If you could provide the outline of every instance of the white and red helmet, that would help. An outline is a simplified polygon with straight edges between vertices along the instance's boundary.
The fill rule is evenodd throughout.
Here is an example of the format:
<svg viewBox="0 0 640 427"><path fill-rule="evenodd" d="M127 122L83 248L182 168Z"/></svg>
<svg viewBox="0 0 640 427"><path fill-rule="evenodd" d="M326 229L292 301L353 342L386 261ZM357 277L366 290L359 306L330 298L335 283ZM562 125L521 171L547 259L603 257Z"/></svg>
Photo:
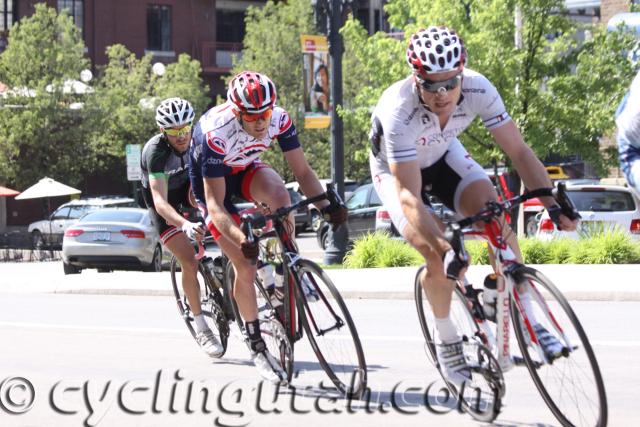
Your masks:
<svg viewBox="0 0 640 427"><path fill-rule="evenodd" d="M274 106L277 96L274 83L265 75L256 72L244 71L235 76L229 84L227 95L227 99L232 102L239 111L245 113L260 113Z"/></svg>
<svg viewBox="0 0 640 427"><path fill-rule="evenodd" d="M429 74L442 73L464 68L466 53L462 39L457 34L454 30L444 26L433 26L426 29L422 29L413 34L410 39L406 54L407 61L417 75L424 78Z"/></svg>

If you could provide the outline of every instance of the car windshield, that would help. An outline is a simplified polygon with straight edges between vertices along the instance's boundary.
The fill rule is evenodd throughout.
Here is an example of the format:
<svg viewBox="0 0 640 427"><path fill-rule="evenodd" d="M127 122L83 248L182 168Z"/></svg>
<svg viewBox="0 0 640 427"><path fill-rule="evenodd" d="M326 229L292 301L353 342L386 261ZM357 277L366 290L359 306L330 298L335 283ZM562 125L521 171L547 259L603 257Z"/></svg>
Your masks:
<svg viewBox="0 0 640 427"><path fill-rule="evenodd" d="M96 211L89 213L82 218L80 222L120 222L139 223L143 217L143 213L139 212L130 211L110 210L96 210Z"/></svg>
<svg viewBox="0 0 640 427"><path fill-rule="evenodd" d="M636 210L635 203L630 193L619 191L567 191L568 195L575 205L578 211L612 212L615 211L632 211Z"/></svg>

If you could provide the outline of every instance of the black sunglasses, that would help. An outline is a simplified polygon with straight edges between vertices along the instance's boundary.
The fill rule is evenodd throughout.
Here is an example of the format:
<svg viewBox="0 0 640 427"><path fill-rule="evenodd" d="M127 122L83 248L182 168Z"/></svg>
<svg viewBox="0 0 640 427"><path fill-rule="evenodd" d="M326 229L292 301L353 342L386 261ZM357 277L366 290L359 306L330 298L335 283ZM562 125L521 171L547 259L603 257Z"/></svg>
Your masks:
<svg viewBox="0 0 640 427"><path fill-rule="evenodd" d="M423 89L431 93L444 93L452 90L459 86L462 80L462 75L458 74L453 77L447 80L443 81L435 82L418 78L418 81Z"/></svg>

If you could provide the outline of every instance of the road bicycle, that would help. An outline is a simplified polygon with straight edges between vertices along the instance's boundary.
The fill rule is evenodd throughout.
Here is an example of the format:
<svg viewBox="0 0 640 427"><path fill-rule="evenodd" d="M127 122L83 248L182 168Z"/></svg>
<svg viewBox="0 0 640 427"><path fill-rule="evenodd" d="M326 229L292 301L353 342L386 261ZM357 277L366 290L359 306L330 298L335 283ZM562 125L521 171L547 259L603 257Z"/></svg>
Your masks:
<svg viewBox="0 0 640 427"><path fill-rule="evenodd" d="M338 197L332 190L325 195L303 200L289 207L282 207L271 214L251 213L241 213L241 227L249 239L258 239L260 246L260 258L262 262L278 263L282 268L282 297L279 305L257 275L254 283L258 305L261 332L270 352L278 358L290 383L294 372L294 344L302 338L305 333L322 368L338 390L346 396L359 397L366 388L367 378L367 368L360 340L354 323L346 305L337 289L320 266L309 260L301 257L294 242L287 217L290 212L329 197ZM201 284L201 299L202 311L208 324L219 339L226 351L230 331L229 324L235 321L246 341L245 325L233 296L234 268L224 254L214 259L205 256L199 260L198 277ZM195 337L193 313L182 289L178 274L179 264L174 257L171 263L172 285L179 311L193 337ZM302 288L303 280L306 287L318 297L318 301L309 301Z"/></svg>
<svg viewBox="0 0 640 427"><path fill-rule="evenodd" d="M596 358L585 332L567 300L551 281L540 272L517 261L514 253L502 237L505 225L502 214L533 197L554 196L565 212L573 212L573 206L566 195L564 186L561 182L556 189L540 189L500 202L488 202L485 210L467 218L447 224L445 234L454 247L464 251L464 236L484 237L494 256L498 288L495 319L489 321L479 297L483 290L475 288L465 280L457 281L452 297L450 316L462 337L465 358L472 371L472 379L459 390L445 379L449 391L458 398L460 409L480 421L491 422L499 415L505 391L504 372L519 364L526 366L540 394L554 415L563 426L605 426L607 422L607 400L603 382ZM436 357L435 322L433 313L420 282L423 266L417 273L415 281L415 300L421 327L426 341L426 352L443 377ZM540 325L562 344L562 349L551 354L546 354L538 339L544 336ZM520 356L511 353L511 323L520 351ZM470 226L480 223L485 227L480 231Z"/></svg>
<svg viewBox="0 0 640 427"><path fill-rule="evenodd" d="M340 293L322 268L312 261L301 257L292 237L293 231L288 218L290 212L327 198L334 203L341 203L337 195L330 187L326 194L303 200L291 206L279 208L273 213L254 213L241 215L241 227L249 240L257 239L261 245L261 255L268 257L262 262L271 262L281 266L283 288L275 290L275 298L257 276L255 283L261 329L263 320L269 321L273 334L279 337L280 344L279 353L281 363L290 382L293 374L293 350L295 343L302 339L305 333L320 365L337 389L346 396L358 397L364 392L367 382L367 368L359 335L349 311ZM228 295L233 295L233 269L229 263L225 280ZM236 304L232 299L234 316L240 329L244 330L244 323ZM283 333L289 342L283 346L285 340L278 336ZM311 293L315 296L314 301L307 298Z"/></svg>

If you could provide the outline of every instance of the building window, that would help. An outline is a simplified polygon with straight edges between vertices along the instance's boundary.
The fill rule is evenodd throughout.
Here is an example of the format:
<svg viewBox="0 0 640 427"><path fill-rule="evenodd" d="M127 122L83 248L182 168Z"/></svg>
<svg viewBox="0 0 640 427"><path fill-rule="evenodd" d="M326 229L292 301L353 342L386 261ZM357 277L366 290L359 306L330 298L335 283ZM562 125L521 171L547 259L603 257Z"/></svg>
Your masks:
<svg viewBox="0 0 640 427"><path fill-rule="evenodd" d="M147 9L147 49L153 51L172 51L171 40L171 6L151 5Z"/></svg>
<svg viewBox="0 0 640 427"><path fill-rule="evenodd" d="M58 0L57 9L59 13L65 12L73 18L74 22L79 29L84 33L84 0Z"/></svg>
<svg viewBox="0 0 640 427"><path fill-rule="evenodd" d="M245 35L245 11L228 10L218 9L216 12L216 38L218 42L237 43L242 43Z"/></svg>
<svg viewBox="0 0 640 427"><path fill-rule="evenodd" d="M10 29L15 19L16 5L16 0L0 0L0 32L4 32Z"/></svg>

